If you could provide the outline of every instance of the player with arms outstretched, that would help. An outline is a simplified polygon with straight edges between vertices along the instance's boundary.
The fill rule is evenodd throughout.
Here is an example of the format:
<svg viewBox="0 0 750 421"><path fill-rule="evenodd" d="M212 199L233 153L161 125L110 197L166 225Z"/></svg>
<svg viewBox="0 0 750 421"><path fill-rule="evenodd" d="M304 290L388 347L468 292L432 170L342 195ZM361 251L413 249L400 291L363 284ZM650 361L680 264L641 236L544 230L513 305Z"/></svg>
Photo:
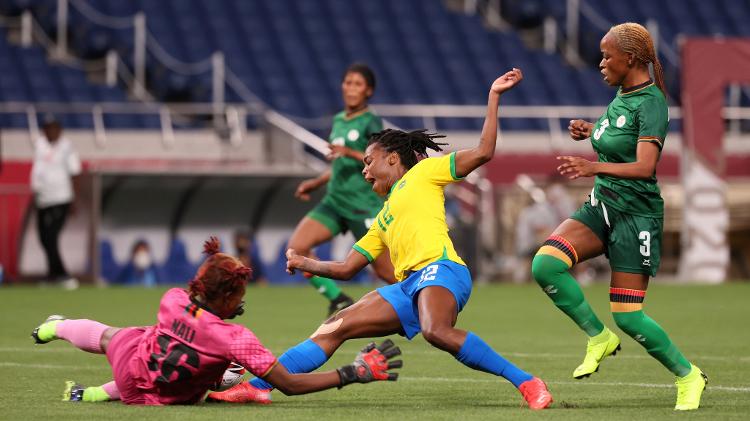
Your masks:
<svg viewBox="0 0 750 421"><path fill-rule="evenodd" d="M334 236L350 231L358 239L366 233L375 216L382 206L383 200L373 192L361 173L363 166L362 161L369 137L382 129L382 119L369 109L368 101L374 92L376 82L374 73L367 65L356 63L346 68L341 87L345 109L334 116L333 123L329 139L331 152L328 157L332 161L331 168L315 178L303 181L297 188L295 196L301 200L309 201L311 192L326 184L327 188L326 196L298 224L287 245L303 256L312 256L311 252L314 247L331 240ZM330 315L352 304L353 300L341 290L334 280L321 276L306 274L311 284L330 301L328 310ZM386 253L372 264L378 277L389 283L395 282L392 265Z"/></svg>
<svg viewBox="0 0 750 421"><path fill-rule="evenodd" d="M611 311L617 326L646 348L647 352L677 376L677 395L676 410L697 409L708 378L699 369L687 360L660 326L643 312L643 303L650 277L655 275L659 266L663 221L663 203L655 174L657 164L667 132L668 112L661 66L656 56L652 40L647 30L639 24L625 23L612 27L601 41L602 59L600 67L606 83L620 88L604 114L594 124L580 120L570 121L570 135L575 141L590 138L600 162L592 162L580 157L562 156L558 172L572 179L595 176L595 183L589 201L558 227L539 250L532 263L533 276L557 307L569 316L589 337L585 359L572 373L575 379L587 377L599 369L600 362L620 349L620 339L597 318L568 269L577 263L604 253L609 259L612 270L610 294ZM648 63L653 65L656 84L650 77Z"/></svg>
<svg viewBox="0 0 750 421"><path fill-rule="evenodd" d="M60 338L87 352L107 355L115 380L102 386L85 388L72 382L67 383L64 400L94 402L118 399L127 404L160 405L197 403L221 379L231 362L236 362L255 375L266 380L286 394L302 394L346 385L353 382L364 383L377 380L396 380L397 373L387 373L387 369L401 367L401 361L387 361L401 352L389 342L377 348L372 343L358 355L354 363L333 371L300 375L289 373L246 327L223 321L242 313L246 286L252 270L233 257L219 252L219 241L212 237L204 246L207 258L186 290L178 288L169 289L161 299L157 324L149 327L114 328L88 319L71 320L52 315L31 333L38 345Z"/></svg>
<svg viewBox="0 0 750 421"><path fill-rule="evenodd" d="M440 151L442 146L433 140L439 136L421 131L408 132L386 130L372 136L365 152L363 174L375 192L388 198L367 234L359 240L344 262L323 262L302 256L292 249L287 252L289 271L301 270L337 279L348 279L387 250L391 256L399 283L382 287L367 294L353 305L325 321L310 338L287 351L279 360L291 372L310 372L323 365L345 340L355 338L376 337L399 333L410 339L420 332L430 344L453 355L457 360L471 368L504 377L519 389L531 409L543 409L553 400L543 382L518 368L497 353L477 335L454 327L459 313L468 301L472 288L469 271L454 249L445 220L444 187L459 180L494 157L497 132L499 96L522 80L521 70L513 69L494 81L490 89L486 117L479 146L436 158L425 158L428 149ZM233 402L252 402L260 390L269 389L271 385L261 379L255 379L250 383L243 383L229 390L210 394L211 399Z"/></svg>

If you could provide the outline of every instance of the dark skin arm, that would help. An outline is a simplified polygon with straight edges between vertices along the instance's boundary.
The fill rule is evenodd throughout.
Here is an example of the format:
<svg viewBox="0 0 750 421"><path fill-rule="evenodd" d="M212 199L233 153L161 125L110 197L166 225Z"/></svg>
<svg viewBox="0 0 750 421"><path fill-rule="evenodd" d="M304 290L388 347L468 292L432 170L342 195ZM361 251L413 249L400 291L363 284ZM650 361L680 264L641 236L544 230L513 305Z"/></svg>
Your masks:
<svg viewBox="0 0 750 421"><path fill-rule="evenodd" d="M302 181L298 186L295 192L295 197L303 201L310 201L310 192L311 192L319 188L328 182L330 178L332 170L328 169L318 176L318 177Z"/></svg>
<svg viewBox="0 0 750 421"><path fill-rule="evenodd" d="M341 262L333 261L320 261L299 255L292 249L288 249L286 253L287 260L287 273L294 274L296 270L304 271L319 276L342 280L349 280L362 269L369 264L367 258L355 250L351 250L345 261Z"/></svg>
<svg viewBox="0 0 750 421"><path fill-rule="evenodd" d="M279 390L286 395L295 395L315 392L340 386L341 382L339 374L335 370L318 373L292 374L281 364L276 364L263 379L274 385Z"/></svg>
<svg viewBox="0 0 750 421"><path fill-rule="evenodd" d="M656 144L648 142L639 142L637 146L636 155L636 162L628 163L618 163L592 162L580 157L568 156L560 156L556 158L563 163L557 168L560 174L572 179L576 179L582 177L589 177L597 175L606 175L626 179L649 179L654 173L659 156L659 149Z"/></svg>
<svg viewBox="0 0 750 421"><path fill-rule="evenodd" d="M521 70L515 68L494 81L489 92L486 115L480 138L479 144L474 148L457 151L455 155L455 168L456 176L460 177L464 177L480 166L492 159L495 153L495 148L497 136L498 116L498 111L500 95L509 90L519 83L523 78Z"/></svg>
<svg viewBox="0 0 750 421"><path fill-rule="evenodd" d="M364 152L359 151L349 148L345 146L335 145L330 145L330 154L326 157L330 160L340 157L349 157L361 162L364 158Z"/></svg>

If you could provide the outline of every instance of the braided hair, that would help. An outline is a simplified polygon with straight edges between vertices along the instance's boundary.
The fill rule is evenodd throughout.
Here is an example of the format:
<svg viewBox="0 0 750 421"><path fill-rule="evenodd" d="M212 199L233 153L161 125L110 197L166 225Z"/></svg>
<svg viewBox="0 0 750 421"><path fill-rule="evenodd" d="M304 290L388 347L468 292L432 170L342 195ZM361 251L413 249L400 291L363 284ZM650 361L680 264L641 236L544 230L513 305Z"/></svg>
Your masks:
<svg viewBox="0 0 750 421"><path fill-rule="evenodd" d="M647 66L650 62L653 66L653 71L656 84L666 97L667 93L664 81L663 68L657 56L652 39L647 29L638 23L627 22L613 26L608 32L612 35L620 49L624 52L632 55L636 61Z"/></svg>
<svg viewBox="0 0 750 421"><path fill-rule="evenodd" d="M236 258L220 252L220 243L216 237L211 237L204 244L204 254L208 256L198 270L195 276L188 284L188 292L191 298L201 297L206 301L211 301L237 291L250 280L253 271L244 265Z"/></svg>
<svg viewBox="0 0 750 421"><path fill-rule="evenodd" d="M429 133L427 129L423 129L406 132L400 130L386 129L371 135L367 145L378 144L387 152L395 152L399 155L401 162L407 170L412 168L421 159L427 156L427 149L439 152L443 150L440 146L445 146L449 144L435 142L434 139L446 137L435 133Z"/></svg>

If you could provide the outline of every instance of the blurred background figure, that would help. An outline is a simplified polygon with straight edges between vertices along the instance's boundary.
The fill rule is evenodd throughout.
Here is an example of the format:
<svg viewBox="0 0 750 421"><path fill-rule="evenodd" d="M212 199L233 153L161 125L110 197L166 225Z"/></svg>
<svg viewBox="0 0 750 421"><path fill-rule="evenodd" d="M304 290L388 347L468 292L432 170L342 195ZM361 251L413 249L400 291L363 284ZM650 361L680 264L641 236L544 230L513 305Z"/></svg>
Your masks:
<svg viewBox="0 0 750 421"><path fill-rule="evenodd" d="M244 266L252 268L254 274L248 282L252 284L261 284L266 285L268 281L264 274L257 248L254 244L252 236L248 231L243 230L239 230L234 232L234 244L235 252L234 254Z"/></svg>
<svg viewBox="0 0 750 421"><path fill-rule="evenodd" d="M143 286L151 287L155 286L161 282L161 277L153 256L149 243L143 239L139 239L132 247L130 260L123 268L117 278L117 283L126 285Z"/></svg>
<svg viewBox="0 0 750 421"><path fill-rule="evenodd" d="M47 281L56 283L66 289L76 289L79 281L68 274L59 252L59 237L68 215L72 212L72 206L75 195L75 177L81 173L81 162L70 141L62 136L62 126L52 114L44 117L43 136L38 138L34 145L34 159L31 174L31 188L33 192L37 213L38 234L47 260Z"/></svg>

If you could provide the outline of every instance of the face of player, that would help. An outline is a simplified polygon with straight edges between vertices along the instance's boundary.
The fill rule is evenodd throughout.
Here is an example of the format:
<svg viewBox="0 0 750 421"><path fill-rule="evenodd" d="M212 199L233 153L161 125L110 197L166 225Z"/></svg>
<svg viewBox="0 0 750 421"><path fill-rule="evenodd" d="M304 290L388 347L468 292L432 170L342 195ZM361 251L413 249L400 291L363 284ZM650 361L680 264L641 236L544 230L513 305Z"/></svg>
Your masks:
<svg viewBox="0 0 750 421"><path fill-rule="evenodd" d="M599 65L599 67L606 83L611 86L620 86L632 67L630 63L632 59L631 55L622 51L617 44L613 36L607 34L602 39L600 43L600 47L603 57Z"/></svg>
<svg viewBox="0 0 750 421"><path fill-rule="evenodd" d="M53 143L57 141L60 137L62 130L59 124L49 124L44 126L43 130L46 137L48 141Z"/></svg>
<svg viewBox="0 0 750 421"><path fill-rule="evenodd" d="M239 315L237 311L243 303L243 299L246 291L246 287L243 283L238 290L233 294L228 296L217 306L219 308L211 307L223 319L229 319Z"/></svg>
<svg viewBox="0 0 750 421"><path fill-rule="evenodd" d="M345 76L341 86L343 101L347 110L356 110L362 108L367 102L368 98L372 95L373 91L362 74L355 72L348 72Z"/></svg>
<svg viewBox="0 0 750 421"><path fill-rule="evenodd" d="M390 153L375 143L367 147L363 161L365 165L362 173L366 181L373 185L372 190L381 196L386 196L389 192L393 184L403 175L403 171L399 171L400 160L395 152Z"/></svg>

